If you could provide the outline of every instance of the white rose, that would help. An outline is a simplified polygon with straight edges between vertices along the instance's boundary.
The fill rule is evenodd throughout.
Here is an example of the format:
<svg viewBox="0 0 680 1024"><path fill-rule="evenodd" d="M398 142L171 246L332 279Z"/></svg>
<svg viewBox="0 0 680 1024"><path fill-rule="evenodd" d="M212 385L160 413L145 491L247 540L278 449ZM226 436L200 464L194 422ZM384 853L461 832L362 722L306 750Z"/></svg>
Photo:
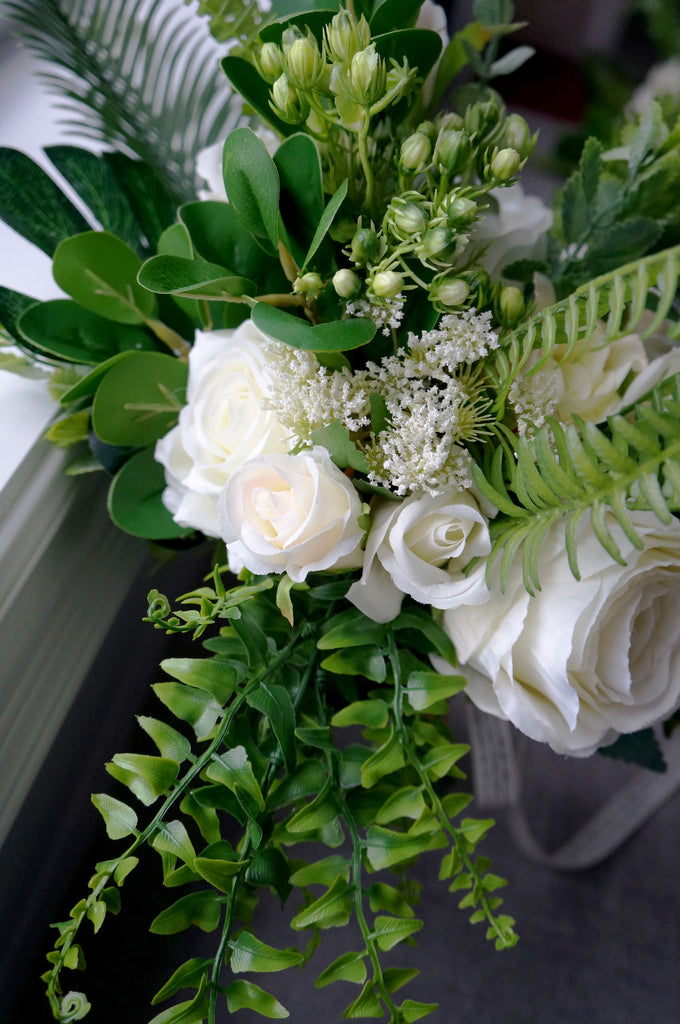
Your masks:
<svg viewBox="0 0 680 1024"><path fill-rule="evenodd" d="M546 370L553 369L557 391L557 416L563 422L570 422L575 414L586 420L597 423L602 421L622 407L621 387L630 374L637 375L646 367L648 362L644 345L639 335L631 334L604 344L605 328L598 326L582 356L577 360L558 366L563 351L566 347L561 345L555 346L554 357L546 363Z"/></svg>
<svg viewBox="0 0 680 1024"><path fill-rule="evenodd" d="M641 115L657 97L668 96L674 98L680 96L680 58L674 57L667 61L653 66L648 72L645 79L632 96L628 104L628 109L630 113Z"/></svg>
<svg viewBox="0 0 680 1024"><path fill-rule="evenodd" d="M204 333L198 332L189 356L189 376L186 405L180 412L178 425L157 443L155 457L165 467L167 487L163 495L163 502L180 525L196 528L213 537L219 536L217 501L224 485L234 471L247 459L265 452L286 452L288 433L277 419L275 413L262 407L270 386L270 372L263 336L249 319L235 329Z"/></svg>
<svg viewBox="0 0 680 1024"><path fill-rule="evenodd" d="M227 545L230 563L242 564L256 574L286 573L297 582L304 580L309 572L332 568L355 552L354 566L361 564L359 545L363 532L357 521L361 511L361 499L347 476L333 463L327 450L318 446L295 455L269 454L250 459L232 474L220 498L220 514L221 534Z"/></svg>
<svg viewBox="0 0 680 1024"><path fill-rule="evenodd" d="M471 239L481 250L481 263L493 278L498 278L504 266L520 259L545 256L547 231L551 228L553 216L551 211L539 197L525 195L521 186L517 184L511 187L494 189L491 193L497 201L499 209L497 214L486 214L475 226Z"/></svg>
<svg viewBox="0 0 680 1024"><path fill-rule="evenodd" d="M521 566L514 562L503 594L496 585L483 607L464 606L444 614L444 623L468 679L467 694L480 709L509 720L530 737L549 744L556 752L586 757L621 734L633 732L667 718L680 703L680 621L678 599L680 591L680 522L662 525L651 512L632 511L629 515L644 543L637 551L609 513L606 522L628 564L616 564L601 546L588 523L582 526L577 543L582 580L574 580L567 562L563 525L555 525L543 540L538 561L542 588L531 598L523 588Z"/></svg>
<svg viewBox="0 0 680 1024"><path fill-rule="evenodd" d="M470 493L452 488L438 495L413 494L400 503L382 501L376 508L366 546L362 578L349 589L348 599L375 622L388 622L398 614L405 593L419 602L439 608L454 608L462 603L478 604L488 600L489 592L484 581L484 565L474 568L467 576L462 570L473 557L487 555L490 549L489 533L486 520Z"/></svg>

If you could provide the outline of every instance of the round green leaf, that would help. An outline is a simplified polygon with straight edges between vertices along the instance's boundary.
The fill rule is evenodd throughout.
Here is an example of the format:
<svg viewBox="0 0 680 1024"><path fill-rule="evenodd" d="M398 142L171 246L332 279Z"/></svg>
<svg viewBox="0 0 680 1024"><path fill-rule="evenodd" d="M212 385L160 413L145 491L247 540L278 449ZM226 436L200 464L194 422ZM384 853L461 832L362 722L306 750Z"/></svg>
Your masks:
<svg viewBox="0 0 680 1024"><path fill-rule="evenodd" d="M112 482L108 496L108 509L113 522L122 530L135 536L155 540L176 538L190 535L192 531L176 524L162 502L161 496L165 486L164 469L154 460L152 448L148 448L136 454L123 465Z"/></svg>
<svg viewBox="0 0 680 1024"><path fill-rule="evenodd" d="M60 243L54 255L53 275L57 284L81 305L107 319L120 323L139 324L156 315L157 303L155 296L138 283L137 277L142 261L127 244L108 232L88 231L67 239Z"/></svg>
<svg viewBox="0 0 680 1024"><path fill-rule="evenodd" d="M313 326L306 321L282 310L263 302L259 302L253 307L252 318L257 327L267 336L296 348L311 351L349 351L367 344L375 335L376 327L372 320L365 318L352 318L324 323Z"/></svg>
<svg viewBox="0 0 680 1024"><path fill-rule="evenodd" d="M176 421L184 401L187 377L187 365L174 357L160 353L139 353L132 359L120 361L111 367L102 380L95 395L92 414L93 429L99 438L108 444L138 447L150 444L164 436Z"/></svg>
<svg viewBox="0 0 680 1024"><path fill-rule="evenodd" d="M60 399L61 405L68 405L83 398L94 395L101 381L111 367L124 359L135 355L133 351L123 351L100 363L63 394Z"/></svg>
<svg viewBox="0 0 680 1024"><path fill-rule="evenodd" d="M18 323L18 329L30 344L41 351L67 361L90 365L95 365L123 351L138 350L156 350L157 346L153 338L142 328L129 324L116 323L99 315L71 300L59 299L36 304L25 311Z"/></svg>

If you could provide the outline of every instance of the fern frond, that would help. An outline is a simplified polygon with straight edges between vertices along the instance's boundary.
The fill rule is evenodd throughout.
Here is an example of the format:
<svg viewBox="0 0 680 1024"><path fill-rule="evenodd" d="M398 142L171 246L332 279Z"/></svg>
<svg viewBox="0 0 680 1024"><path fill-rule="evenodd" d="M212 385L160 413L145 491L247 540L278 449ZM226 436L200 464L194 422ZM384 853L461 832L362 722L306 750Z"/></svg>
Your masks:
<svg viewBox="0 0 680 1024"><path fill-rule="evenodd" d="M486 475L477 465L473 467L474 480L479 489L502 513L491 527L493 543L488 570L501 553L500 582L503 587L512 563L521 550L524 585L530 594L539 588L539 556L541 543L547 531L560 520L565 520L567 553L573 574L578 579L577 527L587 513L596 536L614 560L623 563L623 556L607 524L610 511L634 547L643 545L629 514L634 510L650 510L666 525L680 506L680 373L655 388L648 401L635 408L632 418L614 414L603 426L579 420L565 427L552 419L530 439L516 438L516 455L509 457L506 444L498 449Z"/></svg>
<svg viewBox="0 0 680 1024"><path fill-rule="evenodd" d="M196 197L195 160L197 152L223 137L238 123L241 108L219 67L220 48L211 39L204 21L186 10L181 0L169 12L167 2L158 0L5 0L3 10L13 21L27 48L45 64L40 74L47 86L62 97L58 107L63 115L60 122L70 132L138 157L152 166L172 190L179 202Z"/></svg>
<svg viewBox="0 0 680 1024"><path fill-rule="evenodd" d="M639 260L593 280L568 297L541 311L506 335L496 353L493 370L498 390L496 410L501 416L512 383L522 370L528 375L537 372L554 353L557 345L566 346L558 359L559 364L577 361L584 353L596 330L604 325L604 336L598 343L605 345L636 330L644 338L654 333L668 315L676 295L680 273L680 245ZM652 296L655 304L654 316L642 327L642 319ZM527 363L535 351L541 351L538 360L528 369Z"/></svg>

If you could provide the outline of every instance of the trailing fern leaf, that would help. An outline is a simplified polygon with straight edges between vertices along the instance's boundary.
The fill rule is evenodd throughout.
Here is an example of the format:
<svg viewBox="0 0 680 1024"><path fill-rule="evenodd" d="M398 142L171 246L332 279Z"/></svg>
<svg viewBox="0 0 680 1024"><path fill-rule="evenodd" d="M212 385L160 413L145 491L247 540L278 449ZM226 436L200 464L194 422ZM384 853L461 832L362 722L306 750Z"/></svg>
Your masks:
<svg viewBox="0 0 680 1024"><path fill-rule="evenodd" d="M611 512L632 544L639 548L642 543L628 514L633 510L650 510L665 524L680 507L680 374L656 387L647 402L639 405L632 416L614 415L602 426L578 420L565 427L552 419L530 439L517 438L514 459L505 445L497 449L493 467L486 475L475 465L472 472L478 488L503 513L492 526L493 545L489 561L489 571L500 554L500 586L504 585L511 565L521 551L524 583L530 594L540 587L538 568L540 545L548 529L561 519L565 520L567 553L574 577L579 578L576 536L579 523L587 513L597 538L614 560L622 562L622 555L608 527L607 512Z"/></svg>
<svg viewBox="0 0 680 1024"><path fill-rule="evenodd" d="M3 11L14 21L27 48L44 63L40 73L47 86L64 98L58 106L64 113L62 122L70 132L139 157L161 175L179 201L194 198L196 189L194 165L197 152L224 137L240 118L240 103L233 97L218 64L220 52L211 39L203 22L184 11L180 0L173 12L160 0L4 0Z"/></svg>
<svg viewBox="0 0 680 1024"><path fill-rule="evenodd" d="M654 333L671 313L680 277L680 245L622 267L598 278L578 289L570 296L541 311L506 335L495 359L495 371L498 389L497 409L502 412L511 385L521 371L531 374L542 368L550 357L555 357L556 345L566 346L558 363L576 362L584 352L596 331L604 326L605 332L600 344L604 345L633 332L638 332L644 339ZM540 350L538 361L528 366L533 353ZM650 306L654 308L654 316L648 316Z"/></svg>

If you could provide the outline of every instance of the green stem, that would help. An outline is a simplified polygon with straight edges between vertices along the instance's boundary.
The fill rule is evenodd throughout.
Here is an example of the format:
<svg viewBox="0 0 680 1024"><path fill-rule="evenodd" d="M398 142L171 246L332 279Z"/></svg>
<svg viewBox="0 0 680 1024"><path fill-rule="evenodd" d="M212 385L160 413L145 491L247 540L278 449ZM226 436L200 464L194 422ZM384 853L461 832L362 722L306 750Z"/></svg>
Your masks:
<svg viewBox="0 0 680 1024"><path fill-rule="evenodd" d="M367 141L369 126L368 118L366 117L364 126L358 136L358 147L360 160L366 183L365 200L365 205L370 214L373 211L374 177L370 159L369 159L367 147Z"/></svg>
<svg viewBox="0 0 680 1024"><path fill-rule="evenodd" d="M388 656L392 669L394 684L394 694L393 711L399 741L409 763L417 773L422 787L427 793L442 830L448 834L467 872L475 879L479 877L474 864L465 850L458 831L452 823L443 806L442 802L412 745L408 731L404 723L402 712L403 686L401 668L397 646L393 631L387 630ZM480 899L480 906L483 910L487 921L499 939L505 942L506 937L502 932L489 905L486 893L482 892Z"/></svg>

